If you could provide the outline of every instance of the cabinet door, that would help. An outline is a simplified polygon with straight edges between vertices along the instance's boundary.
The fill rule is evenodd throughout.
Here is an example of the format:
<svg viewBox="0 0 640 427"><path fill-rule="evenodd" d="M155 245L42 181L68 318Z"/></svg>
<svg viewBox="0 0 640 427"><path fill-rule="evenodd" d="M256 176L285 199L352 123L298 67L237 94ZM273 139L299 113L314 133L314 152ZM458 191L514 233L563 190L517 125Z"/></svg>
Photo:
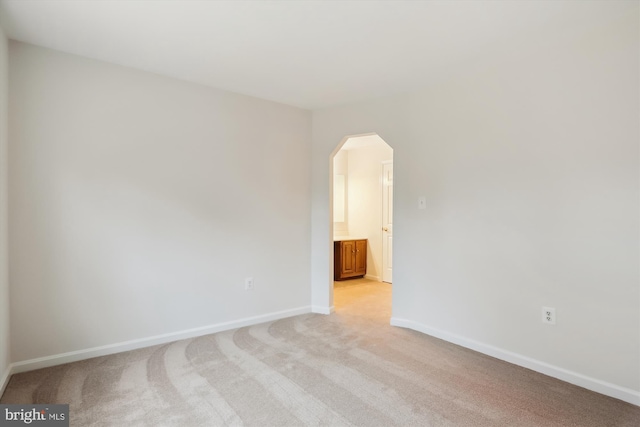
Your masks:
<svg viewBox="0 0 640 427"><path fill-rule="evenodd" d="M356 259L355 261L356 248L355 241L342 241L341 244L342 248L341 252L342 260L342 266L341 273L343 276L353 274L356 270Z"/></svg>
<svg viewBox="0 0 640 427"><path fill-rule="evenodd" d="M367 247L367 240L359 240L355 242L355 274L362 275L366 274Z"/></svg>

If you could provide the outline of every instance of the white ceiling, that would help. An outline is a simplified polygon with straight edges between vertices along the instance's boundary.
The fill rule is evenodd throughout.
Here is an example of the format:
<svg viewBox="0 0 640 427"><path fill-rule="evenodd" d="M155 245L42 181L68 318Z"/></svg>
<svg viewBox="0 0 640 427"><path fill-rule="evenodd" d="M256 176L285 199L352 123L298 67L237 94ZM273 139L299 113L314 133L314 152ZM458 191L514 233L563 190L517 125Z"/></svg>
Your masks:
<svg viewBox="0 0 640 427"><path fill-rule="evenodd" d="M342 146L340 150L349 150L379 146L383 144L389 146L381 137L376 134L371 135L357 136L348 138Z"/></svg>
<svg viewBox="0 0 640 427"><path fill-rule="evenodd" d="M438 78L481 55L501 55L520 50L537 40L551 40L560 31L582 31L602 20L621 13L630 13L634 1L506 1L461 0L439 1L301 1L81 0L0 0L0 22L10 38L29 43L305 108L321 108L406 91Z"/></svg>

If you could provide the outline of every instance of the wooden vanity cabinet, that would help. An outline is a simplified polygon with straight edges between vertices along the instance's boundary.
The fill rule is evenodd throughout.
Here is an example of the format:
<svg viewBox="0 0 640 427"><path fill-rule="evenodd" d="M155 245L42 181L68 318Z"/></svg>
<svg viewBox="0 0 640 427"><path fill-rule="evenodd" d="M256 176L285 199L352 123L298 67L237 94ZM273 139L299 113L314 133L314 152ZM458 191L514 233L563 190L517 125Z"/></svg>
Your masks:
<svg viewBox="0 0 640 427"><path fill-rule="evenodd" d="M334 280L341 280L358 277L363 277L366 273L367 251L367 239L360 240L346 240L334 242Z"/></svg>

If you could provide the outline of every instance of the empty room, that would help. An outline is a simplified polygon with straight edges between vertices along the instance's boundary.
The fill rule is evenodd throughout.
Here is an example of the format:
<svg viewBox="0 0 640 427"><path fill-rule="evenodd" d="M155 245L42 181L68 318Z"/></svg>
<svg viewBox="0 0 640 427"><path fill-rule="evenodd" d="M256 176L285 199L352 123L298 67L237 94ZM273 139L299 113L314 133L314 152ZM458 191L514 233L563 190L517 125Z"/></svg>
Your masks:
<svg viewBox="0 0 640 427"><path fill-rule="evenodd" d="M384 1L0 0L0 425L152 426L636 426L640 424L640 1L624 1Z"/></svg>

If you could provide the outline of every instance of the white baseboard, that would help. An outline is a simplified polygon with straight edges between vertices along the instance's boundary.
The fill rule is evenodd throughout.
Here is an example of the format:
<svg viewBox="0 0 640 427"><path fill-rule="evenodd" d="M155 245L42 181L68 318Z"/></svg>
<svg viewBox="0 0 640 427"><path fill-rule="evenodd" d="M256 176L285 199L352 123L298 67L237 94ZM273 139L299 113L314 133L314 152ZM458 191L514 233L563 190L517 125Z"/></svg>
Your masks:
<svg viewBox="0 0 640 427"><path fill-rule="evenodd" d="M364 278L375 281L380 282L382 281L379 276L377 276L366 274L364 277Z"/></svg>
<svg viewBox="0 0 640 427"><path fill-rule="evenodd" d="M81 350L27 360L11 364L9 368L9 375L86 359L132 350L210 334L285 318L311 312L311 306L306 306L293 309L280 311L217 324L138 339Z"/></svg>
<svg viewBox="0 0 640 427"><path fill-rule="evenodd" d="M6 367L6 369L1 373L0 380L0 397L3 397L2 396L11 376L12 372L12 365L10 365Z"/></svg>
<svg viewBox="0 0 640 427"><path fill-rule="evenodd" d="M598 393L622 400L640 407L640 392L613 384L543 362L487 344L434 328L409 320L391 317L391 325L411 329L479 352L513 364L527 368Z"/></svg>
<svg viewBox="0 0 640 427"><path fill-rule="evenodd" d="M312 306L311 312L315 313L329 315L335 311L335 307L333 306L328 307L320 306Z"/></svg>

